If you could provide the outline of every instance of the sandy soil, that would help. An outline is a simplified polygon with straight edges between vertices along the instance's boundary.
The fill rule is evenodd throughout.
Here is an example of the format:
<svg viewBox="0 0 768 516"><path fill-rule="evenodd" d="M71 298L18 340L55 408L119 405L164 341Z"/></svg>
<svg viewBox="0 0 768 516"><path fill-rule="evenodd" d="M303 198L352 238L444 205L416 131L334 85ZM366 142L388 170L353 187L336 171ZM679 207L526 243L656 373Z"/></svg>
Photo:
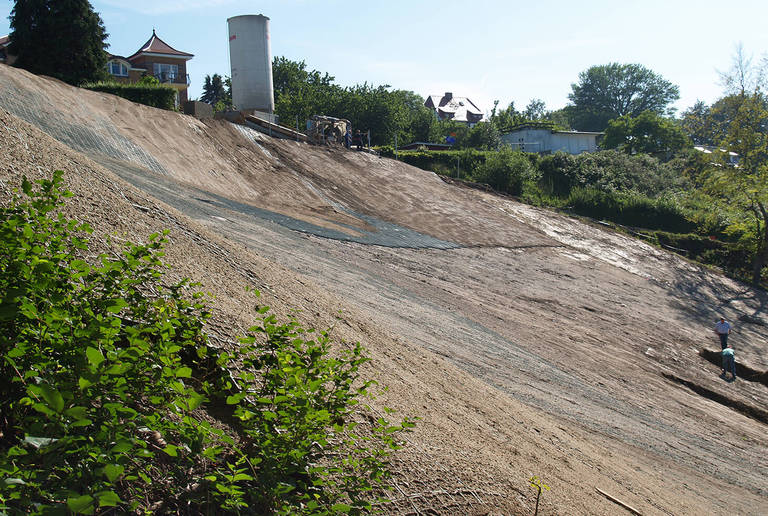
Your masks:
<svg viewBox="0 0 768 516"><path fill-rule="evenodd" d="M396 460L396 487L386 513L467 514L532 514L536 496L526 479L535 474L552 488L544 494L540 514L621 514L624 510L595 491L597 487L646 514L768 514L768 387L742 378L731 384L718 378L719 368L699 355L701 348L717 349L711 325L721 313L737 324L733 339L739 363L757 371L768 370L765 326L738 323L739 315L765 317L768 296L657 249L594 224L523 205L511 199L449 183L430 173L377 156L272 139L226 122L206 122L137 105L107 95L84 91L0 65L0 191L5 199L22 174L39 178L60 167L76 196L68 210L98 228L97 238L115 231L135 241L163 227L172 230L169 256L174 275L194 277L216 296L212 335L226 344L253 318L253 300L243 291L247 284L261 289L264 302L283 314L297 307L305 325L332 327L336 338L363 342L373 358L368 373L390 389L374 403L423 418Z"/></svg>

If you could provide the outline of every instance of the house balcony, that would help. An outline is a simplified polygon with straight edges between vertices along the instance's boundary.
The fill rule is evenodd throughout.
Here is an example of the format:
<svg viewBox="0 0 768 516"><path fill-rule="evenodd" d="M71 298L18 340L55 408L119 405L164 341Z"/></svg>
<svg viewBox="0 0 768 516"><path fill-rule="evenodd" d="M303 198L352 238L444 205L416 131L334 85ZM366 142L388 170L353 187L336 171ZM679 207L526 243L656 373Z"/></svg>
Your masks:
<svg viewBox="0 0 768 516"><path fill-rule="evenodd" d="M166 84L179 85L184 84L189 87L190 83L190 79L188 74L185 75L166 72L155 74L154 77L158 79L161 83Z"/></svg>

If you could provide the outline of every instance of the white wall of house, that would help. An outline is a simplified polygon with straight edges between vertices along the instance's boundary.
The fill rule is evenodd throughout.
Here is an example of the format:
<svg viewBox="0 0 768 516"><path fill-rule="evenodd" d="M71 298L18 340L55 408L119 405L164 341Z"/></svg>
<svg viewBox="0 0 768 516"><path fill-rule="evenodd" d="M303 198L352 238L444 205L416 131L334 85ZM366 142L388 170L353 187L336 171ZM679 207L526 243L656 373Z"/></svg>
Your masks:
<svg viewBox="0 0 768 516"><path fill-rule="evenodd" d="M579 154L583 152L595 152L597 148L597 137L600 133L563 132L544 129L525 128L508 133L501 136L502 143L511 146L515 149L530 152L552 153L562 151L571 154Z"/></svg>

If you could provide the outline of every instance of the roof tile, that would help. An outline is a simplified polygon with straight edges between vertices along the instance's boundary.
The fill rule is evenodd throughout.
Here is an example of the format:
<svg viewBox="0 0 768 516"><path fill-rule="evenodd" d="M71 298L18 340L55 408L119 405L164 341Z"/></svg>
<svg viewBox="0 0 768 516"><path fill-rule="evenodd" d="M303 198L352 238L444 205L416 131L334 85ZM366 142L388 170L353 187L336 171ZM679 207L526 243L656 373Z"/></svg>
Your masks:
<svg viewBox="0 0 768 516"><path fill-rule="evenodd" d="M140 54L145 53L164 54L177 55L180 57L193 57L193 54L179 51L173 48L159 38L153 29L153 33L149 40L137 51L127 59L132 59Z"/></svg>

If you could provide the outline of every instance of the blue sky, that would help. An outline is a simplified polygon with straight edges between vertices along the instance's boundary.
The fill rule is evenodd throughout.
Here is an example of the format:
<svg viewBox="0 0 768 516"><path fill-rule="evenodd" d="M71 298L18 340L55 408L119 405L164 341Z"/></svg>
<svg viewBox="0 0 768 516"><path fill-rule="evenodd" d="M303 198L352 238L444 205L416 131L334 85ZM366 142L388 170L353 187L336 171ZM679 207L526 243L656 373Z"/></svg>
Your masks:
<svg viewBox="0 0 768 516"><path fill-rule="evenodd" d="M722 95L717 72L728 68L736 45L741 42L748 53L758 58L768 51L768 1L655 0L533 1L475 0L471 2L419 0L375 2L290 0L245 1L241 0L104 0L91 2L104 21L108 32L111 53L130 55L150 36L154 26L161 38L176 49L196 54L188 69L192 82L190 97L200 96L205 74L229 74L226 18L243 14L263 14L271 19L272 54L295 60L305 60L310 68L331 73L342 86L365 82L411 90L423 96L449 91L472 99L485 113L497 98L504 107L511 101L521 110L532 97L544 100L549 110L563 107L579 73L593 65L615 62L643 64L680 87L681 99L675 105L681 112L699 99L710 103ZM0 0L0 35L8 33L12 1Z"/></svg>

